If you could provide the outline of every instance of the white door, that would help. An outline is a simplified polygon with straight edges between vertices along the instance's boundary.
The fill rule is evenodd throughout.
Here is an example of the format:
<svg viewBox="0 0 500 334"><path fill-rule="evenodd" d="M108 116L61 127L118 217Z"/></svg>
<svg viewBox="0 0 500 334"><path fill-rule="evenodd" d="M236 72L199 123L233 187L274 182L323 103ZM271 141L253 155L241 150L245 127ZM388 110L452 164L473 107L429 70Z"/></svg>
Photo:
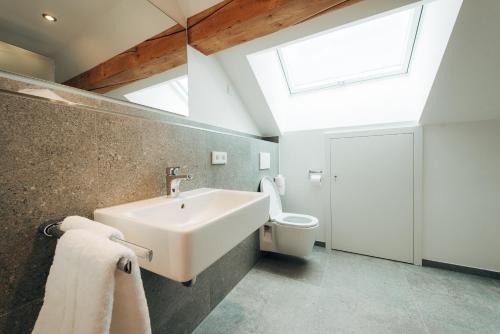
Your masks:
<svg viewBox="0 0 500 334"><path fill-rule="evenodd" d="M393 134L372 136L331 139L331 172L332 248L362 254L412 263L413 259L413 134Z"/></svg>

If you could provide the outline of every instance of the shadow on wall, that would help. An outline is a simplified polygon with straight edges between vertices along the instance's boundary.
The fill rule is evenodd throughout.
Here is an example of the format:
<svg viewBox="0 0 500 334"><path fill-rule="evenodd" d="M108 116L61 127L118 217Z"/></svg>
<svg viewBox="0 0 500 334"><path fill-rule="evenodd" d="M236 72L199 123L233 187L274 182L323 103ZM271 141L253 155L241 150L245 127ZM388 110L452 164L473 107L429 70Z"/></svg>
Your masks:
<svg viewBox="0 0 500 334"><path fill-rule="evenodd" d="M12 311L0 317L0 333L27 333L31 332L42 304L43 298L38 299L31 301L26 304L19 306L20 302L29 300L32 294L32 290L37 290L36 295L44 296L45 279L34 279L34 277L47 277L53 259L52 256L47 257L47 254L54 254L56 243L56 239L51 239L39 233L35 228L32 232L37 234L34 238L29 255L25 256L26 261L22 264L23 268L20 272L21 279L15 282L14 277L9 277L9 283L16 283L13 295L8 303L5 307ZM11 261L16 261L16 258L12 258Z"/></svg>

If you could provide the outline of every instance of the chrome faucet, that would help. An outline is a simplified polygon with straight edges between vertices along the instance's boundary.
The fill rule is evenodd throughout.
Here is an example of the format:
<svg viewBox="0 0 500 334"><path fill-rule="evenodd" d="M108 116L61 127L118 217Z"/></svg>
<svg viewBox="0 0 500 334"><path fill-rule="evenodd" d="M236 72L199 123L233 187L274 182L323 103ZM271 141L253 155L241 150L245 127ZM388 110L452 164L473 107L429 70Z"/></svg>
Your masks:
<svg viewBox="0 0 500 334"><path fill-rule="evenodd" d="M180 191L180 185L181 181L186 180L190 180L194 177L191 174L179 175L180 169L180 167L167 167L166 172L166 179L167 197L176 197L179 195Z"/></svg>

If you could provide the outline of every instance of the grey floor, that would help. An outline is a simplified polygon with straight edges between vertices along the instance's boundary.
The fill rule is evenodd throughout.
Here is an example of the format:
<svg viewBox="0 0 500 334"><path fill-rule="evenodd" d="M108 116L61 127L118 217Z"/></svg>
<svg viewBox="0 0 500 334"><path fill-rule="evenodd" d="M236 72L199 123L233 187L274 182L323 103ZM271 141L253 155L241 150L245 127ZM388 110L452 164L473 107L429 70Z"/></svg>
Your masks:
<svg viewBox="0 0 500 334"><path fill-rule="evenodd" d="M323 248L316 247L308 261L277 255L264 257L195 330L195 334L210 333L407 333L500 333L500 281L486 278L437 269L428 268L335 251L328 251Z"/></svg>

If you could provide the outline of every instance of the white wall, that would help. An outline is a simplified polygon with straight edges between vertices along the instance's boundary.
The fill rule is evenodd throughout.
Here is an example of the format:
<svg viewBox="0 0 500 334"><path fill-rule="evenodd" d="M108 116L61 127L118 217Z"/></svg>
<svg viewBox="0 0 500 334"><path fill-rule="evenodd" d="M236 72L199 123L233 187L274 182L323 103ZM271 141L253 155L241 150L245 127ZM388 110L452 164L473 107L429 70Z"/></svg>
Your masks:
<svg viewBox="0 0 500 334"><path fill-rule="evenodd" d="M499 64L498 59L498 38L494 38L500 23L498 19L499 2L495 0L465 0L456 23L422 118L424 124L423 189L424 210L423 215L423 259L432 260L496 271L500 271L500 114L498 91ZM303 132L291 132L284 135L280 146L281 172L287 176L289 191L284 200L284 206L288 211L305 212L325 218L324 211L308 201L315 193L310 192L301 179L310 166L325 168L322 130ZM480 121L486 119L497 119L488 121ZM467 121L462 123L450 122Z"/></svg>
<svg viewBox="0 0 500 334"><path fill-rule="evenodd" d="M251 117L248 113L239 96L226 74L214 56L206 56L191 47L188 46L189 98L189 119L203 123L251 134L260 135L259 130Z"/></svg>
<svg viewBox="0 0 500 334"><path fill-rule="evenodd" d="M426 259L496 271L500 271L500 121L458 123L443 125L424 126L424 206L423 257Z"/></svg>
<svg viewBox="0 0 500 334"><path fill-rule="evenodd" d="M325 224L329 214L329 207L325 208L324 202L322 199L325 191L328 192L328 183L323 182L321 187L314 186L309 182L308 175L308 170L325 170L326 166L325 164L324 131L313 130L315 131L287 132L280 139L280 173L284 175L286 179L286 194L282 198L282 203L285 211L311 215L318 218L320 225L317 234L317 240L325 242L326 226Z"/></svg>
<svg viewBox="0 0 500 334"><path fill-rule="evenodd" d="M489 121L454 123L424 126L423 187L423 259L455 264L500 272L500 120ZM326 225L329 214L323 197L328 190L328 183L324 183L321 190L311 186L307 178L308 169L326 169L324 136L325 130L290 132L283 135L280 142L280 171L287 179L287 193L283 198L283 205L286 211L310 214L319 217L320 225L317 240L325 242Z"/></svg>
<svg viewBox="0 0 500 334"><path fill-rule="evenodd" d="M3 70L37 78L44 80L53 81L55 76L55 65L52 59L7 43L0 41L0 70Z"/></svg>
<svg viewBox="0 0 500 334"><path fill-rule="evenodd" d="M461 10L430 94L421 119L422 124L473 121L500 118L500 99L498 94L500 71L500 40L498 36L500 31L500 0L464 0Z"/></svg>
<svg viewBox="0 0 500 334"><path fill-rule="evenodd" d="M374 126L330 129L318 129L306 131L301 131L287 132L280 137L280 173L284 175L286 179L286 194L282 198L282 203L285 211L308 214L319 218L320 227L317 234L317 241L326 242L327 224L330 224L330 208L328 204L329 188L329 181L324 177L321 187L313 186L308 179L308 170L321 170L325 172L329 167L329 163L326 159L325 136L326 132L346 132L364 130L382 129L407 126L416 126L412 123L402 123L398 124L390 124Z"/></svg>

